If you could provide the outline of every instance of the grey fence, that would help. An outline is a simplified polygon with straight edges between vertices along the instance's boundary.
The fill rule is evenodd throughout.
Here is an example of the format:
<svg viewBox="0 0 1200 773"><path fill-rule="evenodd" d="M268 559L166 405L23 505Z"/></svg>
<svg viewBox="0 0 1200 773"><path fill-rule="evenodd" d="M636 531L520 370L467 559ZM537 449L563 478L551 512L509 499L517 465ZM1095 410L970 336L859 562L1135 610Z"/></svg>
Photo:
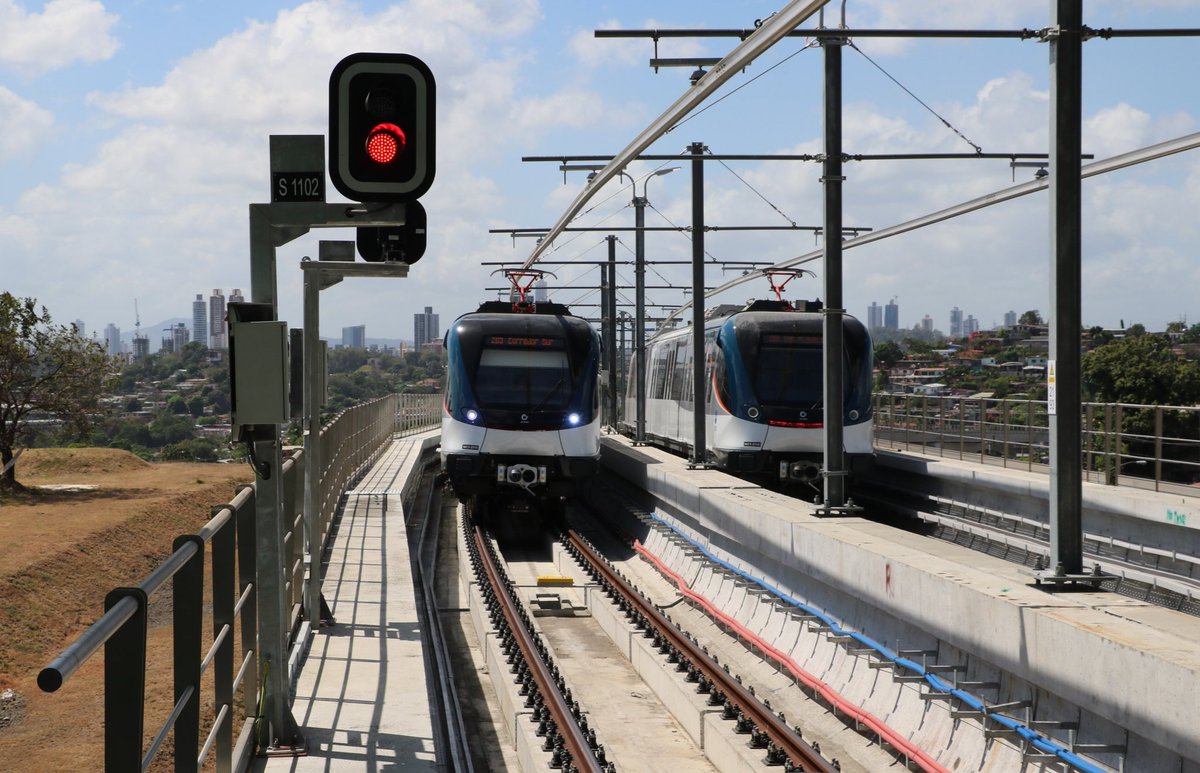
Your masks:
<svg viewBox="0 0 1200 773"><path fill-rule="evenodd" d="M915 452L1033 470L1047 471L1049 462L1049 425L1046 402L1035 400L878 393L873 397L876 448L901 448ZM1138 485L1149 488L1200 494L1192 485L1200 482L1200 407L1160 406L1105 403L1083 403L1083 467L1087 480L1112 485Z"/></svg>
<svg viewBox="0 0 1200 773"><path fill-rule="evenodd" d="M261 699L259 665L255 647L258 637L255 538L255 486L245 485L229 504L213 508L211 520L195 534L179 536L164 563L135 587L113 589L105 598L103 615L39 674L37 682L43 691L56 692L91 656L104 649L104 769L107 773L145 771L153 764L165 741L173 735L174 771L197 771L208 764L219 773L246 770L256 747L255 718ZM440 395L393 395L353 407L333 418L321 431L323 469L320 476L319 539L323 546L342 491L371 464L395 433L411 433L433 428L440 419ZM305 571L303 536L304 453L298 450L283 464L283 516L286 524L284 565L289 576L285 585L293 623L300 617ZM145 698L150 691L166 692L166 674L148 670L147 659L151 599L170 588L172 639L171 689L174 706L146 744ZM210 598L206 607L205 575L210 576Z"/></svg>

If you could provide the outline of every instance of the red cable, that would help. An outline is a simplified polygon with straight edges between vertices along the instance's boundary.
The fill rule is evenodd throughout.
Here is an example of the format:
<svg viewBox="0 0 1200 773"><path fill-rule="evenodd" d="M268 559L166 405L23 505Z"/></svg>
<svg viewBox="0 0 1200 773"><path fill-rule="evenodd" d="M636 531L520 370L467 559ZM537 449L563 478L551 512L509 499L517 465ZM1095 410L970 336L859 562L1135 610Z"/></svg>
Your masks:
<svg viewBox="0 0 1200 773"><path fill-rule="evenodd" d="M668 567L636 539L633 544L636 551L654 564L656 568L676 584L682 594L699 605L711 616L717 619L782 665L804 684L818 693L837 709L865 725L928 773L950 773L950 771L876 717L843 697L825 682L802 668L787 655L766 642L735 619L718 609L706 598L691 590L680 576Z"/></svg>

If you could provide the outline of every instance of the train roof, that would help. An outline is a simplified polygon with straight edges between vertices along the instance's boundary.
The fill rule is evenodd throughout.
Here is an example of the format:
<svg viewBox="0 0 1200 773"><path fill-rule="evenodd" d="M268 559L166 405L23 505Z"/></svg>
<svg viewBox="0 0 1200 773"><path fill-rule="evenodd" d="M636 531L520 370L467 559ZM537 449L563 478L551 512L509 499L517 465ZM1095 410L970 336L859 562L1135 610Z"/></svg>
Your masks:
<svg viewBox="0 0 1200 773"><path fill-rule="evenodd" d="M558 316L573 316L570 310L566 305L547 301L522 305L514 304L513 302L496 300L482 302L475 313L510 314L534 314Z"/></svg>
<svg viewBox="0 0 1200 773"><path fill-rule="evenodd" d="M732 316L747 315L746 320L755 319L760 323L768 319L785 320L789 317L776 315L796 315L793 319L820 320L823 303L819 300L810 301L806 300L788 301L752 299L744 304L721 304L710 308L705 315L705 329L712 329L722 325ZM661 331L652 337L651 341L668 339L690 334L691 324L669 330ZM844 314L843 318L851 324L862 324L850 314Z"/></svg>

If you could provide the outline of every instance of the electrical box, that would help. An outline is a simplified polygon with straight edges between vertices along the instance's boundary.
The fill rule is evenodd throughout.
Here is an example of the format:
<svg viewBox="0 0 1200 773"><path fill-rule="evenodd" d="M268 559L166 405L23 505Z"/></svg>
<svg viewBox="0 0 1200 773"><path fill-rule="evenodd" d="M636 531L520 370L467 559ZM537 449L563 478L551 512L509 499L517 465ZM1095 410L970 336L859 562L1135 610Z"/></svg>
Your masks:
<svg viewBox="0 0 1200 773"><path fill-rule="evenodd" d="M286 322L267 320L248 321L237 309L229 313L230 347L230 369L233 435L236 442L253 433L255 425L277 425L289 422L288 375L288 334ZM255 306L259 304L230 304L230 306Z"/></svg>

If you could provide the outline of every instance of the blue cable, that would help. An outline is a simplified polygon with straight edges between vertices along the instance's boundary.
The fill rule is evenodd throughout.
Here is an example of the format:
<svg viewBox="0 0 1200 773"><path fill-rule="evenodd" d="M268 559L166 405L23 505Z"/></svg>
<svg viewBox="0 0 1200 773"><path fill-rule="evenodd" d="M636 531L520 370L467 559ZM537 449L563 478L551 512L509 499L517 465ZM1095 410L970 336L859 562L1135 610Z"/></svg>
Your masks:
<svg viewBox="0 0 1200 773"><path fill-rule="evenodd" d="M777 598L822 621L835 635L851 637L860 643L874 650L884 659L918 674L936 691L948 694L1022 737L1043 753L1051 754L1075 768L1086 773L1110 773L1106 769L1098 766L1025 725L1009 717L987 711L986 704L975 696L957 688L910 659L904 658L884 645L858 632L844 629L838 622L819 610L815 609L720 558L655 512L650 517L686 541L716 564L769 592Z"/></svg>

